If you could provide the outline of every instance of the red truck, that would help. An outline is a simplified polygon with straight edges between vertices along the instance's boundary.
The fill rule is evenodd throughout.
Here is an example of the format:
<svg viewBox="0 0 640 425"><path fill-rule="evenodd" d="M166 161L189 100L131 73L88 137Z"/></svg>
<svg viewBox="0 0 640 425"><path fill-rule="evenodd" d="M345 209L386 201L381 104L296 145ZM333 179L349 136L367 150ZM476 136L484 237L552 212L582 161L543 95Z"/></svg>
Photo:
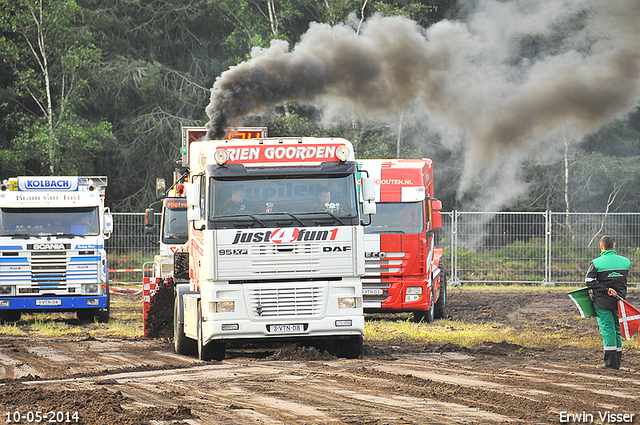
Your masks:
<svg viewBox="0 0 640 425"><path fill-rule="evenodd" d="M366 170L375 182L377 212L372 217L371 225L364 227L365 237L365 275L362 279L364 311L370 313L413 312L413 319L417 322L424 321L429 323L436 319L447 317L447 287L445 270L442 264L442 249L435 247L434 231L442 226L441 210L442 202L434 198L433 177L433 163L430 159L377 159L357 160L361 170Z"/></svg>

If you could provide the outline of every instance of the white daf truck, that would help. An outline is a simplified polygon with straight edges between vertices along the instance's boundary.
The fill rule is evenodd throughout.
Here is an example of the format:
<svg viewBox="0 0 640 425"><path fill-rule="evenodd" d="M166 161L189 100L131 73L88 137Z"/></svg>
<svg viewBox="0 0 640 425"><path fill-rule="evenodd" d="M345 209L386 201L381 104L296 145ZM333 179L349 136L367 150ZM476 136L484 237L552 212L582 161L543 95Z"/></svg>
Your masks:
<svg viewBox="0 0 640 425"><path fill-rule="evenodd" d="M264 138L198 141L188 142L183 151L188 163L189 176L185 185L188 227L188 261L176 261L173 276L187 276L187 282L174 281L174 340L176 353L184 354L197 353L200 360L224 359L227 342L236 341L322 341L332 343L338 357L357 358L363 350L364 325L361 277L364 273L364 238L358 203L357 167L351 143L343 139L303 138ZM361 187L365 203L363 214L375 213L373 181L363 176Z"/></svg>
<svg viewBox="0 0 640 425"><path fill-rule="evenodd" d="M40 177L25 176L7 179L0 186L0 321L18 321L22 313L64 311L76 312L78 319L108 322L110 313L107 257L103 241L112 234L113 222L109 210L104 204L107 177L48 176Z"/></svg>

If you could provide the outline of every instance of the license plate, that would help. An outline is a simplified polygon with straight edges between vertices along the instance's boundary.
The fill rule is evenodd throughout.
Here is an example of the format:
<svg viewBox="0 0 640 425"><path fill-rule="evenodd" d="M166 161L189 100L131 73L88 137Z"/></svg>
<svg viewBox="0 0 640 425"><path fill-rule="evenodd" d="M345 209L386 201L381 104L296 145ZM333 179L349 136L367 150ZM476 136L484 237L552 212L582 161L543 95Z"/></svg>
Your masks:
<svg viewBox="0 0 640 425"><path fill-rule="evenodd" d="M383 289L377 288L363 288L362 293L363 291L363 295L383 295Z"/></svg>
<svg viewBox="0 0 640 425"><path fill-rule="evenodd" d="M61 306L62 302L60 299L39 299L34 302L38 306Z"/></svg>
<svg viewBox="0 0 640 425"><path fill-rule="evenodd" d="M290 333L303 332L304 330L304 325L300 324L295 324L291 325L271 325L270 328L270 332L273 333Z"/></svg>

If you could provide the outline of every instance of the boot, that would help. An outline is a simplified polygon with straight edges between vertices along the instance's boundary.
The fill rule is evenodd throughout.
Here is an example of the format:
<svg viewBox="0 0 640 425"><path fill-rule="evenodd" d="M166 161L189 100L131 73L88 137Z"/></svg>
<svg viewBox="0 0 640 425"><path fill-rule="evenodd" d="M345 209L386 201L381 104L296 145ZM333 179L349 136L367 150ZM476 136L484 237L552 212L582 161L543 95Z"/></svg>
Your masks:
<svg viewBox="0 0 640 425"><path fill-rule="evenodd" d="M619 369L621 365L621 361L623 352L621 346L617 351L617 369Z"/></svg>
<svg viewBox="0 0 640 425"><path fill-rule="evenodd" d="M618 369L619 368L618 357L618 352L613 350L606 350L604 353L604 366L608 368L614 369Z"/></svg>

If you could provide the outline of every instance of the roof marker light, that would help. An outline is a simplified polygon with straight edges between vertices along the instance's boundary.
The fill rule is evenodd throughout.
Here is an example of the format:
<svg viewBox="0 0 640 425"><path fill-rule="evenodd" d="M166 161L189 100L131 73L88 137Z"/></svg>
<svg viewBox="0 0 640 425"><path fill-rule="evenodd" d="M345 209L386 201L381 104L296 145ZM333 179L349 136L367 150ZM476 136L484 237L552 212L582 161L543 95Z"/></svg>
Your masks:
<svg viewBox="0 0 640 425"><path fill-rule="evenodd" d="M336 154L337 158L341 161L346 161L348 158L350 152L348 147L344 145L342 145L336 149Z"/></svg>
<svg viewBox="0 0 640 425"><path fill-rule="evenodd" d="M214 159L218 165L223 165L229 158L229 154L226 150L222 149L217 149L214 154Z"/></svg>

